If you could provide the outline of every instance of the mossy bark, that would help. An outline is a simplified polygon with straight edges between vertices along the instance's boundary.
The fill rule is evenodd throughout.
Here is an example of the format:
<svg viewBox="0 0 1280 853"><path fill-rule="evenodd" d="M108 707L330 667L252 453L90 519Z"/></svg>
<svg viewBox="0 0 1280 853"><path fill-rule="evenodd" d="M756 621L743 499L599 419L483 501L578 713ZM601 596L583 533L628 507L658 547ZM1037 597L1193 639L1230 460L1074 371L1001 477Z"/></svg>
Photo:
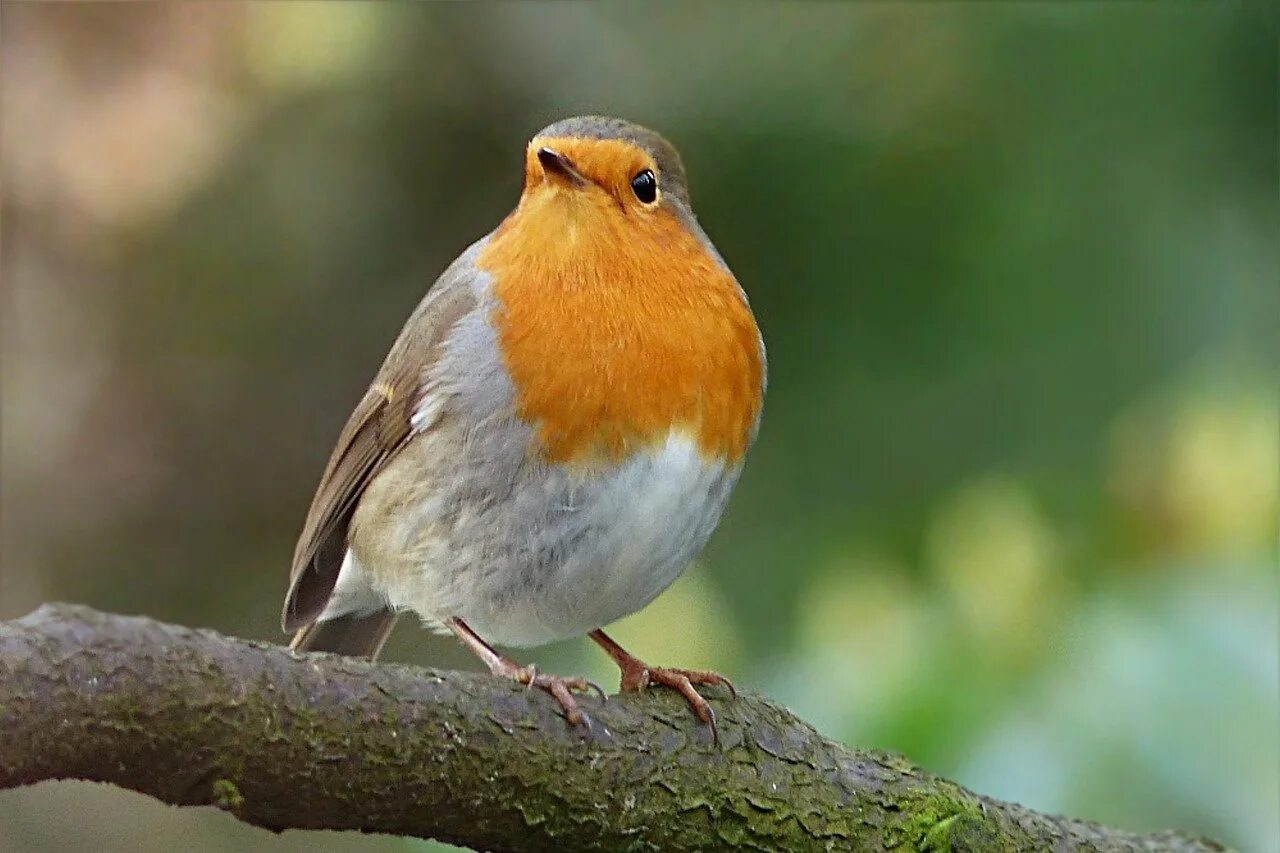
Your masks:
<svg viewBox="0 0 1280 853"><path fill-rule="evenodd" d="M480 848L507 850L714 850L718 849L1000 851L1063 850L1223 850L1212 842L1172 833L1142 835L1034 812L977 795L891 754L847 749L763 698L715 699L721 739L716 745L679 698L662 692L583 701L593 726L570 730L546 695L483 676L312 655L145 619L107 615L77 606L49 605L21 620L0 624L0 789L54 779L88 779L116 784L177 805L213 805L261 827L352 830L429 837Z"/></svg>

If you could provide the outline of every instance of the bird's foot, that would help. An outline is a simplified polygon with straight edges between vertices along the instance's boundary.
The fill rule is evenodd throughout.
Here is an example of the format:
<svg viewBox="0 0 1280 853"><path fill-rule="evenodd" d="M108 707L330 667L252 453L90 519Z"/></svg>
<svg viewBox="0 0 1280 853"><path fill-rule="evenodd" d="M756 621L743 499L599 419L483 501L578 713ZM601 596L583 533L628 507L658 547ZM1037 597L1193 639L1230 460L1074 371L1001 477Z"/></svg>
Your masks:
<svg viewBox="0 0 1280 853"><path fill-rule="evenodd" d="M500 677L508 678L528 687L537 687L549 693L559 704L568 723L572 726L584 725L590 728L590 720L582 710L573 694L595 691L603 701L606 697L603 690L595 683L579 677L566 677L540 673L534 665L521 666L505 658L501 658L489 668L493 674Z"/></svg>
<svg viewBox="0 0 1280 853"><path fill-rule="evenodd" d="M736 690L730 680L714 672L665 667L653 667L633 658L624 664L620 663L621 673L620 689L624 692L640 692L650 686L661 686L674 690L682 695L697 718L711 728L713 740L718 742L718 728L714 711L705 698L697 691L696 686L725 686L736 700Z"/></svg>
<svg viewBox="0 0 1280 853"><path fill-rule="evenodd" d="M445 624L465 646L478 656L495 676L513 680L528 687L537 687L546 691L558 702L568 723L572 726L585 725L590 728L590 721L578 705L573 692L596 691L603 701L606 697L604 691L596 684L581 678L556 676L539 673L534 665L521 666L500 654L484 640L460 617L452 617L445 620Z"/></svg>
<svg viewBox="0 0 1280 853"><path fill-rule="evenodd" d="M621 673L620 689L624 692L639 692L652 685L663 686L677 691L683 696L693 712L701 722L710 727L714 743L718 743L718 729L715 714L709 703L697 690L695 686L726 686L735 700L738 695L731 681L715 672L664 667L652 667L630 654L601 630L597 629L588 635L617 663Z"/></svg>

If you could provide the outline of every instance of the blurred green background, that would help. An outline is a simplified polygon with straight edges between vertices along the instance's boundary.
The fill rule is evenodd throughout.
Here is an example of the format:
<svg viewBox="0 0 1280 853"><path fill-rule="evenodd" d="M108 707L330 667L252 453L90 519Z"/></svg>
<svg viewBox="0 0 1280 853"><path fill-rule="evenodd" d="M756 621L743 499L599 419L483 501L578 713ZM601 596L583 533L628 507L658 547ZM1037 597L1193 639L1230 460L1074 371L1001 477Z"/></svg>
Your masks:
<svg viewBox="0 0 1280 853"><path fill-rule="evenodd" d="M1280 851L1277 599L1277 81L1277 7L1231 4L490 6L189 3L129 6L6 4L3 10L3 522L0 618L61 598L274 641L292 544L336 433L410 309L446 263L511 209L520 191L522 145L546 122L583 111L621 115L661 129L683 150L700 218L750 294L770 350L770 385L763 427L735 499L705 556L665 597L618 627L618 637L655 662L720 668L748 690L768 692L846 743L897 750L984 793L1133 828L1182 827L1255 851ZM137 795L81 783L0 794L0 850L426 850L424 843L348 835L257 832L213 811L173 811ZM466 653L404 621L387 649L389 658L473 669ZM545 668L615 682L606 658L583 640L518 655Z"/></svg>

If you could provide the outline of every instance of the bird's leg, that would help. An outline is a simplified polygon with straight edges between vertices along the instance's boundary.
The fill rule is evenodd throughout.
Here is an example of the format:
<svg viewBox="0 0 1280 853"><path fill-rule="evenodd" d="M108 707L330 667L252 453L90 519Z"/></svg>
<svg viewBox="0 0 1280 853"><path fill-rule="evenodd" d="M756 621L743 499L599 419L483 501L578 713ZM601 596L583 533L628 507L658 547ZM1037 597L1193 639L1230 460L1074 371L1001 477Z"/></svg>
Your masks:
<svg viewBox="0 0 1280 853"><path fill-rule="evenodd" d="M718 739L718 734L714 712L708 702L695 690L695 685L725 686L736 699L736 689L728 679L714 672L649 666L625 650L601 630L595 630L588 635L618 664L621 672L620 689L624 692L638 692L650 685L657 685L676 690L684 697L699 720L711 727L713 736Z"/></svg>
<svg viewBox="0 0 1280 853"><path fill-rule="evenodd" d="M571 725L589 724L589 721L573 696L572 691L594 690L604 699L605 693L599 686L582 678L556 676L539 673L534 665L521 666L500 654L464 622L461 618L453 617L445 620L445 624L463 644L483 661L493 675L545 690L552 695L562 708L567 721Z"/></svg>

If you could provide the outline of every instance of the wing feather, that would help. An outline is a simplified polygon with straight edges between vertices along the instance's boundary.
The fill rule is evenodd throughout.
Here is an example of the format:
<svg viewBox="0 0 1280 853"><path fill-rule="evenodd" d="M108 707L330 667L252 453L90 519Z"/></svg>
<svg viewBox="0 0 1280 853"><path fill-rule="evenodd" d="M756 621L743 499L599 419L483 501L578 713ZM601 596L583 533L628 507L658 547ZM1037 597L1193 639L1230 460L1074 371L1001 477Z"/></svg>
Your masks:
<svg viewBox="0 0 1280 853"><path fill-rule="evenodd" d="M293 556L290 587L285 601L282 622L287 633L313 623L325 609L331 595L348 545L348 529L360 497L374 477L416 434L412 418L422 399L424 386L440 358L447 337L459 320L476 307L477 301L467 271L456 264L447 270L410 317L376 376L344 426L312 502Z"/></svg>

